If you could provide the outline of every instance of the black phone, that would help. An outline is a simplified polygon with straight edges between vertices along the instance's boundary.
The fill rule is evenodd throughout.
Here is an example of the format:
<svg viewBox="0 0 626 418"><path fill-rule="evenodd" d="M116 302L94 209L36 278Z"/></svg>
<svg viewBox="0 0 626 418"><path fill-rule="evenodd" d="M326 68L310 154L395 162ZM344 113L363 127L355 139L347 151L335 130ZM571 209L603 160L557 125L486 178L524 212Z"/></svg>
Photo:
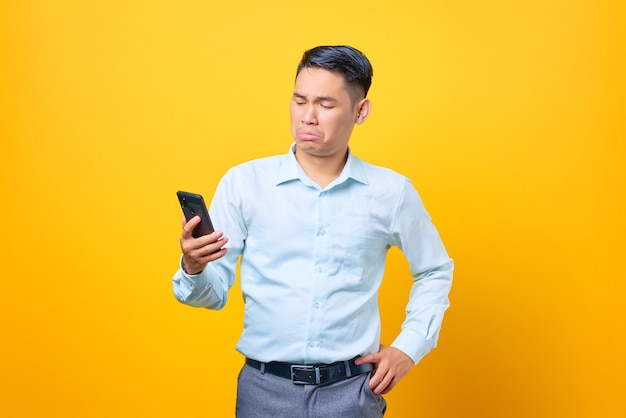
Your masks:
<svg viewBox="0 0 626 418"><path fill-rule="evenodd" d="M192 236L195 238L214 232L214 228L202 195L182 191L178 191L177 195L186 220L189 221L195 216L200 216L201 222L193 229Z"/></svg>

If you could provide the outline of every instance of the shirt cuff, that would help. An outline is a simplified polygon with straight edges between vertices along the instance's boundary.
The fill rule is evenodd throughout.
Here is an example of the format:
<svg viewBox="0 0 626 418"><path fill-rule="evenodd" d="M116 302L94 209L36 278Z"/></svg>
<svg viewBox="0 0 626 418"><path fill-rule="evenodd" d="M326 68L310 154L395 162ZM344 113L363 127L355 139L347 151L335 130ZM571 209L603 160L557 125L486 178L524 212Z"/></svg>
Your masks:
<svg viewBox="0 0 626 418"><path fill-rule="evenodd" d="M416 365L435 345L434 343L424 340L422 336L415 332L407 329L404 329L398 336L391 345L393 347L399 349L409 356L413 361Z"/></svg>

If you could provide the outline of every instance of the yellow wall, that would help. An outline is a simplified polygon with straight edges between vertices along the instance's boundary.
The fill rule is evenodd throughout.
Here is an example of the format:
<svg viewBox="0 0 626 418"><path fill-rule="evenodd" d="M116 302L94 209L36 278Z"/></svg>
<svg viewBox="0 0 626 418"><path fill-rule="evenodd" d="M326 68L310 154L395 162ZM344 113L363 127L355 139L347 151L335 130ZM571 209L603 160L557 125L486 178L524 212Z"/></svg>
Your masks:
<svg viewBox="0 0 626 418"><path fill-rule="evenodd" d="M388 397L390 417L625 417L624 257L625 215L625 90L624 2L604 0L570 1L320 1L310 3L239 1L32 1L3 2L0 7L1 273L0 415L14 417L197 417L233 415L236 375L243 359L233 348L241 328L242 302L235 288L224 312L191 309L174 301L169 280L177 265L180 215L174 191L184 189L210 196L220 176L231 165L256 157L285 152L290 144L288 106L296 64L303 50L316 45L347 43L362 49L374 63L375 75L371 95L374 106L370 121L356 129L352 145L357 156L395 169L413 178L458 268L439 345ZM385 342L390 342L400 324L409 283L403 258L393 251L381 296Z"/></svg>

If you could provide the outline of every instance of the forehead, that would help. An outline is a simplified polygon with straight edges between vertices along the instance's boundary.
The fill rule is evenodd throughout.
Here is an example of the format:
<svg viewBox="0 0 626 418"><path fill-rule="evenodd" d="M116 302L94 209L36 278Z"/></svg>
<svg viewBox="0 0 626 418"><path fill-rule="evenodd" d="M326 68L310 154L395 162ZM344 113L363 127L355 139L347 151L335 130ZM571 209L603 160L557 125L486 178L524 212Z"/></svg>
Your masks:
<svg viewBox="0 0 626 418"><path fill-rule="evenodd" d="M297 76L294 89L294 93L304 96L330 96L339 99L348 95L345 79L343 75L320 68L316 67L304 67Z"/></svg>

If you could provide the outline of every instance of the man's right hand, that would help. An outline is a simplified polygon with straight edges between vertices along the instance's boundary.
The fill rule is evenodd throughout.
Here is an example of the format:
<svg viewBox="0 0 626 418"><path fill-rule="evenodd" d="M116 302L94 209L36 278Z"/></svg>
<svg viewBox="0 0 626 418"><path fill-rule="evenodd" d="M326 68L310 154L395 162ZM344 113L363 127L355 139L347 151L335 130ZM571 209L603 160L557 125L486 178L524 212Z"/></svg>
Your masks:
<svg viewBox="0 0 626 418"><path fill-rule="evenodd" d="M228 238L223 236L223 231L216 231L210 234L195 238L192 235L193 229L200 223L201 219L198 215L187 222L183 216L182 230L183 229L180 239L180 243L183 254L182 260L185 272L192 275L201 273L209 262L214 261L226 255L227 249L223 246L228 242Z"/></svg>

